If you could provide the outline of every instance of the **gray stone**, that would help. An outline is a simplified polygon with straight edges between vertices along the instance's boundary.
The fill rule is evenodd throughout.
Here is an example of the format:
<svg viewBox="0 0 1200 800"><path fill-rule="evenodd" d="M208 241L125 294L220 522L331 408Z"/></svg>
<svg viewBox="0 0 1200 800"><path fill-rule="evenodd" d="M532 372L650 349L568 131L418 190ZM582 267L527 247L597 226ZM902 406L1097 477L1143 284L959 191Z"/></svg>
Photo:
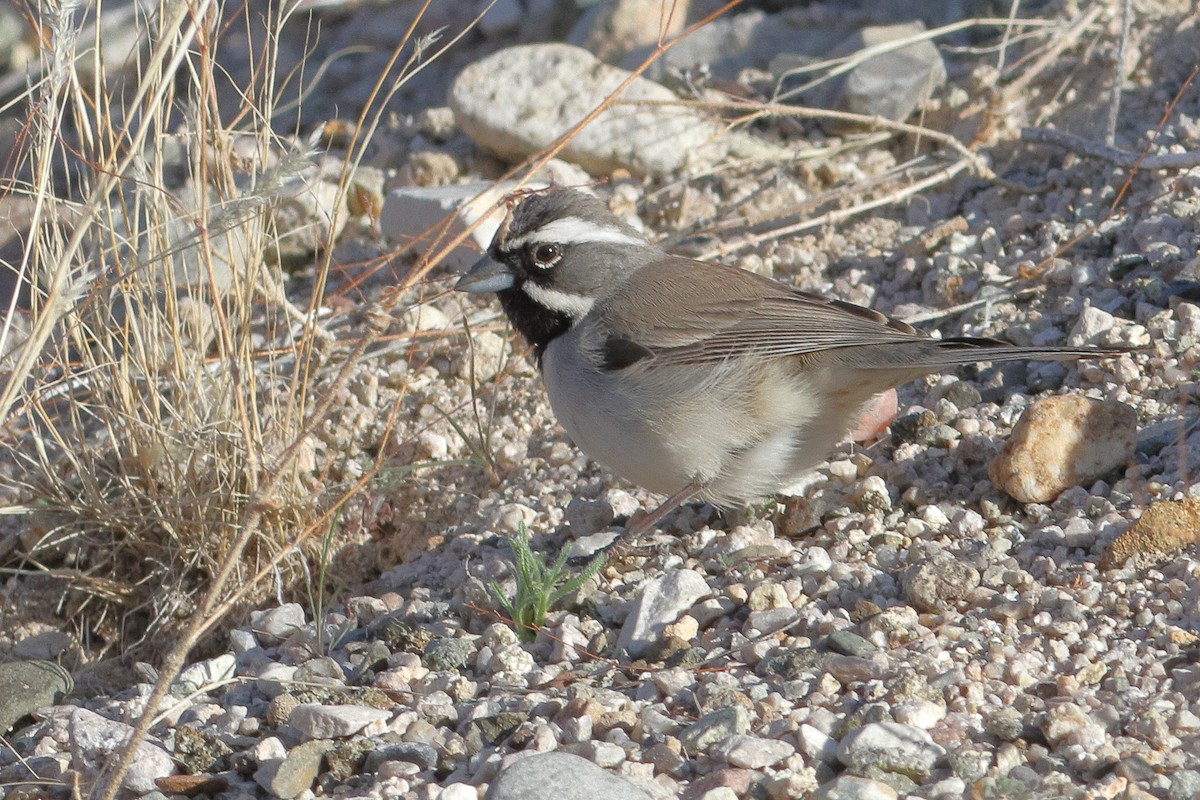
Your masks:
<svg viewBox="0 0 1200 800"><path fill-rule="evenodd" d="M11 657L24 661L54 661L72 646L72 641L70 637L59 631L45 631L34 635L23 638L14 645L11 652Z"/></svg>
<svg viewBox="0 0 1200 800"><path fill-rule="evenodd" d="M422 662L429 670L442 671L457 669L465 665L473 655L476 649L475 642L469 639L457 638L441 638L430 641L423 651Z"/></svg>
<svg viewBox="0 0 1200 800"><path fill-rule="evenodd" d="M932 613L950 609L980 584L980 575L978 570L948 554L942 553L913 565L903 574L901 582L906 601L919 611Z"/></svg>
<svg viewBox="0 0 1200 800"><path fill-rule="evenodd" d="M666 574L646 584L639 595L622 628L616 647L618 657L626 656L632 659L643 657L660 639L665 626L674 622L701 598L711 592L704 577L695 571L681 569Z"/></svg>
<svg viewBox="0 0 1200 800"><path fill-rule="evenodd" d="M898 773L918 781L926 779L931 771L935 762L945 754L945 750L934 742L927 732L913 726L890 722L875 722L864 725L843 738L838 747L838 760L852 770L859 773L875 770Z"/></svg>
<svg viewBox="0 0 1200 800"><path fill-rule="evenodd" d="M1184 769L1176 772L1171 777L1171 781L1167 794L1168 800L1190 800L1200 796L1200 772L1192 769Z"/></svg>
<svg viewBox="0 0 1200 800"><path fill-rule="evenodd" d="M717 743L737 734L747 734L750 729L750 719L748 710L740 705L731 705L705 714L681 732L679 738L685 749L692 754L700 753Z"/></svg>
<svg viewBox="0 0 1200 800"><path fill-rule="evenodd" d="M277 765L265 788L273 795L288 800L311 788L319 773L323 756L334 745L331 741L316 740L303 743L291 750L281 763Z"/></svg>
<svg viewBox="0 0 1200 800"><path fill-rule="evenodd" d="M0 664L0 735L6 734L13 725L39 708L59 704L73 688L72 678L67 672L54 663L42 661L20 661Z"/></svg>
<svg viewBox="0 0 1200 800"><path fill-rule="evenodd" d="M769 14L751 8L741 13L724 15L692 33L674 46L647 71L647 76L659 81L671 74L701 66L710 70L714 76L734 80L742 70L749 68L766 69L778 54L790 52L819 53L827 50L848 30L842 27L831 38L829 30L812 26L806 19L785 13ZM621 65L633 69L645 58L649 49L637 49Z"/></svg>
<svg viewBox="0 0 1200 800"><path fill-rule="evenodd" d="M548 43L514 47L499 51L465 68L454 81L448 97L459 127L481 147L512 160L520 160L546 147L577 125L629 77L629 72L603 64L585 50L568 45ZM675 101L674 93L662 86L639 76L624 90L618 103L608 107L567 143L559 155L598 176L623 168L639 175L675 173L686 168L709 168L725 157L728 148L723 125L688 108L633 104L639 101Z"/></svg>
<svg viewBox="0 0 1200 800"><path fill-rule="evenodd" d="M251 629L264 646L278 645L305 626L305 615L302 607L295 603L288 603L263 611L252 611L250 617Z"/></svg>
<svg viewBox="0 0 1200 800"><path fill-rule="evenodd" d="M810 800L896 800L898 796L897 791L889 785L875 780L849 775L843 775L832 781L819 787L812 794Z"/></svg>
<svg viewBox="0 0 1200 800"><path fill-rule="evenodd" d="M316 739L329 739L354 735L373 722L382 721L390 718L390 712L381 709L352 705L324 705L313 703L307 703L296 706L288 716L288 722L307 736Z"/></svg>
<svg viewBox="0 0 1200 800"><path fill-rule="evenodd" d="M828 636L825 644L830 651L844 655L865 658L877 652L878 648L865 638L847 630L838 630Z"/></svg>
<svg viewBox="0 0 1200 800"><path fill-rule="evenodd" d="M856 66L843 76L821 85L808 96L811 104L853 113L902 121L928 99L933 90L945 83L946 69L937 47L927 39L898 49L874 55ZM925 25L919 21L903 24L865 27L849 37L826 55L831 58L851 55L865 49L918 35L925 31Z"/></svg>
<svg viewBox="0 0 1200 800"><path fill-rule="evenodd" d="M363 767L363 771L370 774L377 772L380 765L388 761L403 761L417 765L422 770L433 770L438 764L438 754L436 748L428 744L420 742L402 742L372 749L366 754Z"/></svg>
<svg viewBox="0 0 1200 800"><path fill-rule="evenodd" d="M1112 314L1094 306L1086 306L1080 314L1068 337L1067 344L1073 347L1102 344L1101 337L1115 326L1115 318Z"/></svg>
<svg viewBox="0 0 1200 800"><path fill-rule="evenodd" d="M603 769L581 757L562 752L549 752L531 755L516 761L496 775L483 800L594 800L599 797L608 800L652 800L650 795L630 782Z"/></svg>

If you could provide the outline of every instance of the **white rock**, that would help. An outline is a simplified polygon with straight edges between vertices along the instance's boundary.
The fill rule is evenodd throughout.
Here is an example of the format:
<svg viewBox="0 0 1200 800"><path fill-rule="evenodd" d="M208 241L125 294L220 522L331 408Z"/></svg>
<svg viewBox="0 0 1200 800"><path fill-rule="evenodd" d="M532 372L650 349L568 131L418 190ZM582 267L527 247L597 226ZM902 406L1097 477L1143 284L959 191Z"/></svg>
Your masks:
<svg viewBox="0 0 1200 800"><path fill-rule="evenodd" d="M206 687L216 689L236 674L237 660L233 654L226 654L189 666L183 670L172 684L171 692L174 696L181 697L192 694Z"/></svg>
<svg viewBox="0 0 1200 800"><path fill-rule="evenodd" d="M498 202L511 190L511 186L480 182L433 187L406 186L393 189L385 195L379 221L380 231L386 237L398 243L407 244L419 238L429 247L443 224L447 226L437 248L463 232L468 227L479 220L468 239L451 251L441 263L460 272L476 262L487 248L504 217L504 210Z"/></svg>
<svg viewBox="0 0 1200 800"><path fill-rule="evenodd" d="M506 158L520 160L546 147L579 123L627 79L629 72L603 64L584 49L563 44L546 43L518 46L499 51L463 69L450 89L449 102L460 128L478 144ZM723 125L687 108L633 104L639 101L676 101L676 96L667 88L643 78L637 78L625 89L618 103L609 107L567 143L560 155L601 176L623 167L638 175L674 173L687 167L709 167L720 161L728 151Z"/></svg>
<svg viewBox="0 0 1200 800"><path fill-rule="evenodd" d="M932 769L934 762L945 754L945 750L934 742L926 731L916 727L893 722L878 722L865 725L849 734L840 742L837 755L840 762L853 769L877 768L887 771L897 771L907 775L920 774L927 775Z"/></svg>
<svg viewBox="0 0 1200 800"><path fill-rule="evenodd" d="M1075 347L1098 344L1102 335L1114 327L1116 319L1113 315L1094 306L1087 306L1080 314L1068 337L1068 345Z"/></svg>
<svg viewBox="0 0 1200 800"><path fill-rule="evenodd" d="M724 758L731 766L749 769L763 769L785 759L795 753L795 748L785 741L744 734L739 734L730 737L713 748L712 755L717 758Z"/></svg>
<svg viewBox="0 0 1200 800"><path fill-rule="evenodd" d="M799 726L796 736L800 751L811 759L827 763L833 763L837 758L838 742L827 734L811 725L804 723Z"/></svg>
<svg viewBox="0 0 1200 800"><path fill-rule="evenodd" d="M381 709L352 705L324 705L313 703L299 705L293 709L288 719L288 723L313 739L327 739L354 735L371 723L384 721L390 718L390 712Z"/></svg>
<svg viewBox="0 0 1200 800"><path fill-rule="evenodd" d="M703 576L692 570L676 570L648 583L639 595L623 626L617 642L616 652L633 659L641 657L661 636L663 628L677 619L710 591Z"/></svg>

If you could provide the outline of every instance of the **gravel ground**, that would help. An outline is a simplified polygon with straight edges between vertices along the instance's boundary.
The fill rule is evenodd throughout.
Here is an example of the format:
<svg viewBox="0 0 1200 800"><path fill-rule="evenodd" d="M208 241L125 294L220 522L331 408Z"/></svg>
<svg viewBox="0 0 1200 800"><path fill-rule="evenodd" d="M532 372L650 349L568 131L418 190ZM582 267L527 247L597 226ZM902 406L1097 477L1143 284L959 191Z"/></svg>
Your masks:
<svg viewBox="0 0 1200 800"><path fill-rule="evenodd" d="M1123 358L1078 364L984 365L902 387L897 422L875 442L843 445L794 495L738 515L686 506L552 610L535 640L524 643L498 615L489 582L514 590L509 537L527 528L535 551L588 557L608 539L599 535L656 499L615 479L574 449L555 424L528 352L505 328L494 305L441 293L454 275L436 271L395 331L427 335L373 352L347 385L336 422L320 431L316 456L330 483L352 480L382 446L397 470L352 502L363 529L332 558L346 591L321 610L291 602L263 607L226 637L227 653L189 666L124 784L130 796L299 797L323 796L449 800L603 796L621 798L1192 798L1200 795L1200 568L1193 547L1198 493L1191 488L1200 441L1194 372L1200 357L1200 167L1128 170L1052 147L1018 142L1020 126L1050 124L1093 138L1116 43L1105 37L1097 53L1080 43L1029 87L981 148L996 178L963 174L907 199L831 224L726 250L723 259L814 291L911 318L944 335L997 335L1021 344L1100 344L1140 348ZM685 174L634 163L598 188L614 210L688 253L737 242L839 186L893 180L912 154L912 141L855 148L825 158ZM45 705L0 748L0 797L40 797L32 778L89 784L146 701L147 683L118 693ZM470 40L403 100L428 105L385 133L388 177L442 185L495 178L499 161L460 129L442 101L458 69L528 35L518 17ZM1117 143L1140 152L1187 73L1178 61L1195 47L1184 3L1139 10L1139 58L1128 78ZM990 478L1014 463L1013 431L1027 411L1061 395L1079 398L1116 420L1076 430L1057 422L1021 435L1058 478L1030 482L1045 498L1019 502ZM928 119L967 107L993 61L961 43ZM1153 140L1153 155L1200 150L1200 102L1190 86ZM815 127L778 119L753 132L772 149L831 145ZM840 32L887 14L816 7L804 19ZM330 22L332 42L366 41L371 18L355 12ZM346 234L338 248L345 262L390 244ZM363 324L354 309L330 323L338 334ZM386 411L399 402L398 429L383 442ZM1049 4L1044 19L1070 19L1078 10ZM1165 520L1133 527L1150 507L1166 509Z"/></svg>

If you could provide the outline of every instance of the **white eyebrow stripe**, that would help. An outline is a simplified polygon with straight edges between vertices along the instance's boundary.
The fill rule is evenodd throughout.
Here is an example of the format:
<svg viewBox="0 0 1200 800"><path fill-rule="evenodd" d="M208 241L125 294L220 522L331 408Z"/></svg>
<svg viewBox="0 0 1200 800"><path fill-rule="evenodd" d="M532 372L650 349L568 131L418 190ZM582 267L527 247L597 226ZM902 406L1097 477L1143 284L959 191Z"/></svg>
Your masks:
<svg viewBox="0 0 1200 800"><path fill-rule="evenodd" d="M539 285L532 281L525 281L522 285L523 290L536 302L549 310L563 313L573 319L580 319L588 314L595 302L594 298L569 293Z"/></svg>
<svg viewBox="0 0 1200 800"><path fill-rule="evenodd" d="M572 245L588 243L609 243L645 246L646 242L642 238L628 234L616 228L583 219L579 217L571 216L552 221L524 235L507 240L502 245L505 250L516 250L533 243Z"/></svg>

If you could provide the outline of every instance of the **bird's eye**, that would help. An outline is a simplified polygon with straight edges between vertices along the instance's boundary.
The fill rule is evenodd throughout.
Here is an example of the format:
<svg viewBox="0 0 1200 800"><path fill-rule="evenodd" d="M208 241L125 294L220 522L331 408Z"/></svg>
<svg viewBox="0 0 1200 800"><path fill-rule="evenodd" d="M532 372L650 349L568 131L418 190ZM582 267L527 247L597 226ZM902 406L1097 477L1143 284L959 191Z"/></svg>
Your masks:
<svg viewBox="0 0 1200 800"><path fill-rule="evenodd" d="M538 246L534 252L534 259L538 266L545 268L552 266L558 259L560 255L560 250L558 246L553 244L543 244Z"/></svg>

